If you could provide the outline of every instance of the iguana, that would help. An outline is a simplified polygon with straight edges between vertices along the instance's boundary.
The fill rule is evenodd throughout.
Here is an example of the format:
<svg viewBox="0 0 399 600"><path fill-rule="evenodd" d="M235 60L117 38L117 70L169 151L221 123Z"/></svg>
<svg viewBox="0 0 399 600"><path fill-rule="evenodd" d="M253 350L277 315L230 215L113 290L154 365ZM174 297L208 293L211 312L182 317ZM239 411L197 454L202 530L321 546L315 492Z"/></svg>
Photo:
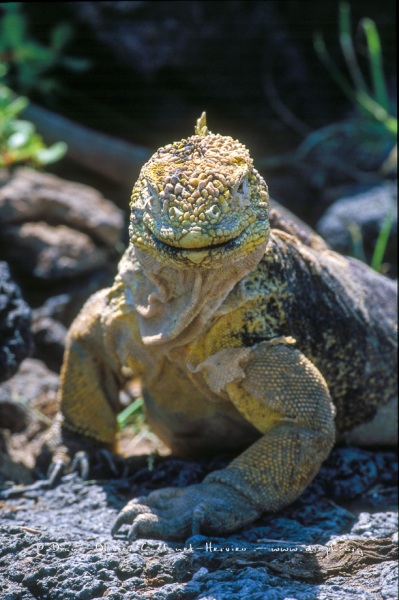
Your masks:
<svg viewBox="0 0 399 600"><path fill-rule="evenodd" d="M332 252L318 236L305 234L273 213L270 227L268 190L244 145L229 137L209 132L202 114L193 136L160 148L143 167L131 196L130 244L120 262L113 286L95 294L88 301L70 328L61 376L60 413L47 445L53 455L55 465L65 466L77 450L89 453L100 447L116 452L118 393L130 377L142 377L146 412L151 428L177 455L193 457L235 451L239 455L225 468L208 474L202 483L182 488L167 488L130 501L118 516L112 533L129 523L129 540L141 537L180 539L192 533L225 534L248 524L267 511L276 511L294 501L313 479L334 445L336 435L353 430L361 432L361 424L377 419L379 406L390 414L396 392L396 285L364 264ZM392 435L385 426L377 443Z"/></svg>

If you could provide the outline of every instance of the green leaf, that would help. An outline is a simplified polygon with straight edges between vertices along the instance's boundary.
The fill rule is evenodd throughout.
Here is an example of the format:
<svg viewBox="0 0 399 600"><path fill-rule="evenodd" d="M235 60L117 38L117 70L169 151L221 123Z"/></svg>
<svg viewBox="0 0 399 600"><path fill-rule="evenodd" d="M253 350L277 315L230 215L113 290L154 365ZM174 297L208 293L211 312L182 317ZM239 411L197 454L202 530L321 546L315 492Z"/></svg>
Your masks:
<svg viewBox="0 0 399 600"><path fill-rule="evenodd" d="M143 398L137 398L129 405L122 411L118 414L117 419L118 424L120 428L123 428L127 423L130 418L134 415L142 411L143 403Z"/></svg>
<svg viewBox="0 0 399 600"><path fill-rule="evenodd" d="M0 61L0 78L5 77L8 71L8 67L7 66L4 62Z"/></svg>
<svg viewBox="0 0 399 600"><path fill-rule="evenodd" d="M35 132L35 126L30 121L17 119L19 120L14 120L12 124L14 132L22 133L25 135L32 136Z"/></svg>
<svg viewBox="0 0 399 600"><path fill-rule="evenodd" d="M72 27L67 23L61 23L55 27L51 33L51 47L53 51L58 53L62 51L65 45L71 40L73 32L72 31Z"/></svg>
<svg viewBox="0 0 399 600"><path fill-rule="evenodd" d="M23 96L19 96L12 101L7 104L7 106L3 107L3 114L7 117L15 117L21 112L26 109L29 104L29 102L27 98Z"/></svg>
<svg viewBox="0 0 399 600"><path fill-rule="evenodd" d="M62 65L71 70L77 72L83 72L87 70L91 67L91 60L87 59L75 57L67 57L62 57L61 61Z"/></svg>
<svg viewBox="0 0 399 600"><path fill-rule="evenodd" d="M15 49L22 43L25 36L26 26L25 22L25 18L20 14L16 12L5 14L2 20L3 36L3 42L8 48Z"/></svg>
<svg viewBox="0 0 399 600"><path fill-rule="evenodd" d="M352 87L350 81L342 73L330 55L327 49L323 38L320 33L315 33L313 37L314 47L321 61L329 72L332 77L345 95L352 101L355 106L357 106L356 96L355 91Z"/></svg>
<svg viewBox="0 0 399 600"><path fill-rule="evenodd" d="M339 38L342 51L344 57L350 74L356 90L361 90L367 94L367 87L358 63L352 37L351 28L351 8L349 4L344 2L339 5Z"/></svg>
<svg viewBox="0 0 399 600"><path fill-rule="evenodd" d="M392 231L394 224L394 213L392 209L386 216L384 220L376 242L371 261L371 267L375 270L379 272L384 258L390 235Z"/></svg>
<svg viewBox="0 0 399 600"><path fill-rule="evenodd" d="M35 159L39 164L44 165L52 163L57 161L65 155L67 151L67 144L63 142L57 142L51 146L43 148L36 153Z"/></svg>
<svg viewBox="0 0 399 600"><path fill-rule="evenodd" d="M370 19L366 18L361 21L361 25L364 31L366 37L371 76L376 101L389 112L390 106L389 100L382 63L382 50L379 35L375 23Z"/></svg>
<svg viewBox="0 0 399 600"><path fill-rule="evenodd" d="M12 93L10 89L4 85L0 83L0 111L4 107L11 101L12 97Z"/></svg>
<svg viewBox="0 0 399 600"><path fill-rule="evenodd" d="M19 131L17 131L10 136L7 141L7 147L10 149L17 149L27 145L29 141L30 136L27 132Z"/></svg>
<svg viewBox="0 0 399 600"><path fill-rule="evenodd" d="M366 263L366 255L365 253L363 235L360 226L355 222L350 222L347 226L350 234L352 245L352 256L357 259L361 261Z"/></svg>
<svg viewBox="0 0 399 600"><path fill-rule="evenodd" d="M54 64L56 60L56 57L54 53L51 49L32 41L27 41L22 45L20 46L15 54L15 60L20 63L25 63L31 66L31 68L43 70L48 68Z"/></svg>

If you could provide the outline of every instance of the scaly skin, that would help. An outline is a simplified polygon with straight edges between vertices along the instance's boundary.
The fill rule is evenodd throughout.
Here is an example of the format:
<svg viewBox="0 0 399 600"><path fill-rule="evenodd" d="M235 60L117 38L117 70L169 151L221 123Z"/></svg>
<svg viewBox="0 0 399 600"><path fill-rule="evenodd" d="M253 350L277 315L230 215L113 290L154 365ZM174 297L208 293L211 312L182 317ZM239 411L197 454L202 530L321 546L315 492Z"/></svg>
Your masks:
<svg viewBox="0 0 399 600"><path fill-rule="evenodd" d="M373 418L379 406L387 404L396 394L395 358L396 338L396 289L393 283L356 261L336 255L316 236L308 238L274 216L275 228L270 231L267 186L254 168L246 147L230 138L209 133L202 117L194 136L160 149L143 168L132 193L130 245L120 263L114 286L91 297L70 329L61 379L61 413L47 445L56 459L66 462L77 451L104 447L114 452L119 388L132 376L142 376L148 418L155 432L179 455L194 456L230 451L242 452L227 468L208 475L202 483L182 489L168 488L131 501L116 519L114 534L125 523L130 525L129 540L141 536L176 540L194 532L224 534L247 524L266 511L275 511L293 501L310 483L333 446L336 432L345 432Z"/></svg>

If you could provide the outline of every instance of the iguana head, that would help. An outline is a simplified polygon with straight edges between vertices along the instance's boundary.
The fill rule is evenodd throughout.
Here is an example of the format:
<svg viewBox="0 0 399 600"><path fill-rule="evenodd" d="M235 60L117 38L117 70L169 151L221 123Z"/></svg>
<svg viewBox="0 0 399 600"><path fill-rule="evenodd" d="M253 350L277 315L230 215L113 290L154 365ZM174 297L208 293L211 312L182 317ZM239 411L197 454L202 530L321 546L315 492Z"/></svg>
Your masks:
<svg viewBox="0 0 399 600"><path fill-rule="evenodd" d="M232 261L241 259L267 240L269 231L267 185L253 166L252 160L246 147L230 137L208 132L204 113L198 121L193 136L160 148L143 167L132 192L130 233L131 241L135 247L150 254L165 263L178 267L203 267L214 268L226 264L225 258Z"/></svg>

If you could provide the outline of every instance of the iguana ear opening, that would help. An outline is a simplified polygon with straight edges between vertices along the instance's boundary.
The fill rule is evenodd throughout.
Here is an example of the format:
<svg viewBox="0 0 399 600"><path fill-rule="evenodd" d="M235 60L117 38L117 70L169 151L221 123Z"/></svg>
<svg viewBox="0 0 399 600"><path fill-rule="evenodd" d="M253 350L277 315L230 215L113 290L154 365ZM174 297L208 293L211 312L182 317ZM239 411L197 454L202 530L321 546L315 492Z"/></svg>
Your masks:
<svg viewBox="0 0 399 600"><path fill-rule="evenodd" d="M206 122L206 113L204 110L201 115L199 119L197 119L195 128L194 130L196 135L198 135L202 137L208 135L209 131Z"/></svg>

